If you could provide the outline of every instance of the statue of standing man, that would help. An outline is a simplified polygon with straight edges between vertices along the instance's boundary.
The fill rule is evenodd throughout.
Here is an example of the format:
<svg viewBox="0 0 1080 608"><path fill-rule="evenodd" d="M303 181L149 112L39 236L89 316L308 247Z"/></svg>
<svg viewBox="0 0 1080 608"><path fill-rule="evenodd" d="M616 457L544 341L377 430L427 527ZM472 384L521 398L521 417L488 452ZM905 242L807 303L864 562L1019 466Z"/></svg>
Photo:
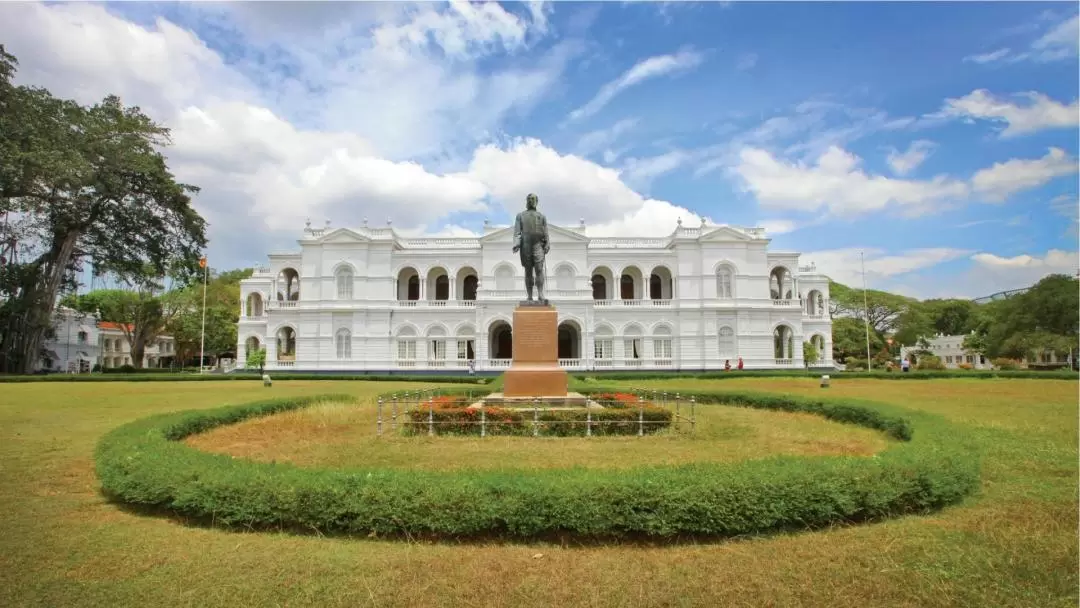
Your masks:
<svg viewBox="0 0 1080 608"><path fill-rule="evenodd" d="M526 210L517 214L514 226L514 239L513 252L520 252L520 259L525 272L525 280L528 302L533 303L533 286L537 287L539 303L547 305L543 290L545 271L545 257L549 250L548 228L545 216L537 210L538 198L535 194L529 194L526 199Z"/></svg>

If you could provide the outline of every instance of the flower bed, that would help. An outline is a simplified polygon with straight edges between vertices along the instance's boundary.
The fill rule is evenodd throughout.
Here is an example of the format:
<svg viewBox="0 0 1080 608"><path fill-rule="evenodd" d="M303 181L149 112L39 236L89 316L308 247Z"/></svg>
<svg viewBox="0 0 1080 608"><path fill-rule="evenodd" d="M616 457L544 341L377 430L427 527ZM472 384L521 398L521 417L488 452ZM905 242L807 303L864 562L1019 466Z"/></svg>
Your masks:
<svg viewBox="0 0 1080 608"><path fill-rule="evenodd" d="M520 410L492 407L470 409L466 407L442 407L415 409L409 412L403 433L407 435L421 435L433 432L437 435L480 435L482 427L485 434L522 436L534 434L548 436L622 435L653 434L670 427L674 415L669 411L645 403L645 407L598 409L558 409Z"/></svg>

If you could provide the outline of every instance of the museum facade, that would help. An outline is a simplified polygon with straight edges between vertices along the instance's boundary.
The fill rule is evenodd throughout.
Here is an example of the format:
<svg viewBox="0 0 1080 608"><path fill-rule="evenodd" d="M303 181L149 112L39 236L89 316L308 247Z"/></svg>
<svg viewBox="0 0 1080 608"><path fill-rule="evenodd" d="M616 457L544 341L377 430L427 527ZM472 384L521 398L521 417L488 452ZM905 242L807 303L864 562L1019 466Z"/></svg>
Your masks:
<svg viewBox="0 0 1080 608"><path fill-rule="evenodd" d="M241 282L241 312L238 324L238 364L243 367L247 354L264 347L267 370L378 372L432 370L496 371L509 367L512 356L513 309L525 297L524 274L517 254L512 253L512 227L485 225L483 236L407 238L390 227L368 227L354 228L305 228L296 251L270 253L268 263ZM671 233L653 238L589 237L584 222L575 227L550 226L545 295L558 312L558 352L561 365L570 371L613 370L716 370L742 361L745 369L803 368L803 344L810 341L821 355L814 366L832 367L828 280L811 265L800 265L799 253L771 251L764 229L716 225L684 226L681 220Z"/></svg>

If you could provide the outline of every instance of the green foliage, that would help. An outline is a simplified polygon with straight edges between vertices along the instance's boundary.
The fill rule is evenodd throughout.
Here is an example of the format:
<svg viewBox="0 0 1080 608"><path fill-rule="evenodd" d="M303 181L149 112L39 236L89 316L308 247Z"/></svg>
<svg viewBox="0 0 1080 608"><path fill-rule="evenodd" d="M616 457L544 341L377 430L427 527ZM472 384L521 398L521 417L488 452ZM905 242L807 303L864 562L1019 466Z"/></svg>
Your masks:
<svg viewBox="0 0 1080 608"><path fill-rule="evenodd" d="M72 295L65 297L63 304L87 313L100 311L102 321L119 323L130 348L134 367L141 368L146 347L150 345L163 334L166 326L176 313L175 302L169 298L156 295L152 289L140 289L136 291L117 289L104 289L77 296Z"/></svg>
<svg viewBox="0 0 1080 608"><path fill-rule="evenodd" d="M833 335L833 360L846 364L848 357L866 359L866 328L863 319L845 317L833 319L832 331ZM870 344L872 352L876 352L885 346L885 341L878 333L870 331Z"/></svg>
<svg viewBox="0 0 1080 608"><path fill-rule="evenodd" d="M592 435L637 435L639 430L639 412L641 417L641 428L645 434L652 434L670 427L673 417L672 411L654 407L646 407L641 409L583 409L562 410L540 409L536 412L536 429L539 436L584 437L589 427ZM411 410L408 415L411 422L416 424L404 426L404 434L425 435L431 428L436 435L480 435L482 420L487 435L502 435L523 436L532 435L534 426L534 412L530 410L519 410L488 407L482 415L479 409L455 408L451 409L423 408Z"/></svg>
<svg viewBox="0 0 1080 608"><path fill-rule="evenodd" d="M835 322L838 317L849 317L859 321L868 320L872 331L882 334L893 332L899 319L909 308L918 303L915 299L877 290L866 290L858 289L854 289L831 280L829 285L830 301L830 312Z"/></svg>
<svg viewBox="0 0 1080 608"><path fill-rule="evenodd" d="M916 370L944 370L947 368L939 357L929 354L925 354L917 358Z"/></svg>
<svg viewBox="0 0 1080 608"><path fill-rule="evenodd" d="M992 365L999 370L1016 370L1021 368L1020 363L1015 360L1003 357L992 359L991 361Z"/></svg>
<svg viewBox="0 0 1080 608"><path fill-rule="evenodd" d="M240 269L215 274L212 270L206 286L205 352L212 356L235 351L237 343L237 323L239 319L240 281L251 276L252 269ZM175 303L176 313L167 325L167 330L176 340L178 357L183 360L198 356L202 337L203 321L203 285L201 281L196 281L184 288L176 290L168 295ZM238 358L243 353L237 353Z"/></svg>
<svg viewBox="0 0 1080 608"><path fill-rule="evenodd" d="M169 143L169 130L155 123L137 107L126 107L113 95L90 107L55 98L44 89L11 84L17 62L12 56L0 50L0 211L18 218L3 237L15 237L38 256L0 274L0 348L0 371L29 373L36 362L59 294L72 288L84 261L92 258L95 272L108 272L140 285L162 276L189 277L206 242L205 223L190 203L195 187L176 182L167 167L161 148Z"/></svg>
<svg viewBox="0 0 1080 608"><path fill-rule="evenodd" d="M803 343L803 356L804 362L807 367L814 365L819 359L819 355L817 347L811 342L808 341Z"/></svg>
<svg viewBox="0 0 1080 608"><path fill-rule="evenodd" d="M262 347L254 351L247 353L246 362L246 369L253 370L257 370L261 373L263 370L266 360L266 349Z"/></svg>
<svg viewBox="0 0 1080 608"><path fill-rule="evenodd" d="M700 403L727 403L788 411L816 412L836 420L879 428L903 441L873 458L826 457L804 458L787 456L729 464L702 464L605 470L587 469L525 471L509 469L438 472L384 469L330 470L297 467L286 463L261 463L198 451L180 441L184 437L255 416L295 409L333 398L322 396L264 401L246 405L162 415L123 425L102 437L95 453L96 470L105 493L112 499L220 524L250 529L283 528L362 535L394 535L456 537L488 536L526 538L563 532L585 537L643 536L665 538L687 535L718 537L807 529L842 523L869 521L907 513L926 513L963 499L979 486L979 461L961 448L911 440L910 426L878 405L716 392L697 392Z"/></svg>

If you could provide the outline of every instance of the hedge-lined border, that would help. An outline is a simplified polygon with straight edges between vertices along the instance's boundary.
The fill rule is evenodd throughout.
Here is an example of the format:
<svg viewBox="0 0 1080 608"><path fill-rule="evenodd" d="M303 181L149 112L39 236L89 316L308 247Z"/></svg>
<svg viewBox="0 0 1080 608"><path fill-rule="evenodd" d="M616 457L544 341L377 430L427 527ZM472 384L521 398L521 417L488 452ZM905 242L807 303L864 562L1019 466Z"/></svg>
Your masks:
<svg viewBox="0 0 1080 608"><path fill-rule="evenodd" d="M570 376L579 382L591 377L601 381L686 379L700 379L717 380L754 377L797 378L818 378L825 373L835 380L856 379L923 380L964 378L977 379L1017 378L1024 379L1079 380L1080 372L1070 371L1003 370L959 370L896 372L801 371L796 370L742 370L744 371L670 372L663 371L574 373ZM55 382L145 382L178 381L261 381L261 376L246 371L227 374L165 373L144 372L132 374L107 373L75 374L0 375L0 383ZM421 382L447 384L490 385L498 376L390 374L295 373L267 371L274 381L303 380L399 382Z"/></svg>
<svg viewBox="0 0 1080 608"><path fill-rule="evenodd" d="M902 440L874 457L810 457L780 456L731 464L697 464L613 470L579 468L533 471L507 469L446 472L383 469L337 470L298 467L284 463L262 463L199 451L179 441L187 436L248 418L297 409L328 400L355 400L355 396L327 395L272 400L215 409L160 415L126 424L106 434L96 448L96 469L104 491L113 500L229 527L367 535L443 538L491 537L525 539L555 535L589 538L636 537L728 537L878 520L903 514L926 513L961 500L979 486L978 458L955 447L915 437L904 419L879 411L886 406L772 395L698 391L689 393L701 403L735 403L749 407L818 413L832 419L879 429Z"/></svg>

